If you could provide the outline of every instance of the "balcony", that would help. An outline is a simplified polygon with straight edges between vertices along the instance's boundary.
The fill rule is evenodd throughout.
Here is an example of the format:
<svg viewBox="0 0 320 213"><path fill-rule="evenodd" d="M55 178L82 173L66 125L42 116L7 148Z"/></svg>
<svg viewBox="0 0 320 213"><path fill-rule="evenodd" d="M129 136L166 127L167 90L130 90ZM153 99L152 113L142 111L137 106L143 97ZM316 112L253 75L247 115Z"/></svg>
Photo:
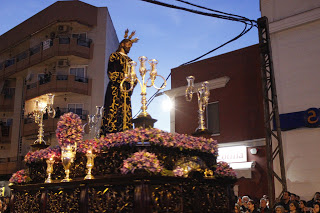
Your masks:
<svg viewBox="0 0 320 213"><path fill-rule="evenodd" d="M5 90L2 95L1 93L0 96L0 111L3 112L13 112L14 106L14 102L15 92L13 88L12 89L11 87L9 92Z"/></svg>
<svg viewBox="0 0 320 213"><path fill-rule="evenodd" d="M24 118L23 133L23 137L29 136L33 136L38 135L38 128L39 130L38 124L35 123L33 118L32 116L28 116ZM45 114L43 122L44 126L44 131L45 135L52 134L56 133L55 132L57 127L57 123L59 119L58 115L54 118L46 118ZM85 124L87 119L88 111L86 110L81 110L80 112L78 109L76 113L80 116L81 120L82 118L82 123ZM61 116L62 115L67 112L72 111L74 111L72 109L62 108L60 108L61 112ZM88 129L86 127L85 132L88 133Z"/></svg>
<svg viewBox="0 0 320 213"><path fill-rule="evenodd" d="M91 39L85 39L65 37L59 37L54 39L47 42L43 42L31 48L20 53L14 57L6 60L4 62L0 62L0 78L6 78L12 75L25 69L35 65L48 59L57 56L67 56L72 55L88 59L92 58L93 46Z"/></svg>
<svg viewBox="0 0 320 213"><path fill-rule="evenodd" d="M53 75L49 77L49 78L38 81L32 84L27 85L25 89L25 94L26 100L30 100L31 99L48 93L63 92L69 92L76 93L84 95L91 95L92 81L91 79L83 78L73 75Z"/></svg>

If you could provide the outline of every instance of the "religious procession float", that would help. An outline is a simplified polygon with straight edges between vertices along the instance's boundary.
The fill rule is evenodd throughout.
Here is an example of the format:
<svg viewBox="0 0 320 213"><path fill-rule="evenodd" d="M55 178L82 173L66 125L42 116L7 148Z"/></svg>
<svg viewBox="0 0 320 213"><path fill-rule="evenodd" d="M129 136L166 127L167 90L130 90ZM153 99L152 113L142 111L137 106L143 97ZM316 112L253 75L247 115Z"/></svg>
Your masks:
<svg viewBox="0 0 320 213"><path fill-rule="evenodd" d="M234 172L226 163L215 163L218 152L216 140L179 134L173 134L154 128L137 128L122 132L108 134L102 138L82 141L83 131L80 117L72 113L62 115L57 127L56 135L60 145L27 153L24 160L28 168L15 173L10 180L13 184L11 201L14 212L229 212L233 205L233 184L236 180Z"/></svg>
<svg viewBox="0 0 320 213"><path fill-rule="evenodd" d="M169 133L152 127L155 121L146 111L145 89L147 84L138 82L142 85L142 112L137 119L134 119L135 129L121 130L124 126L123 121L112 121L108 118L108 128L112 123L120 127L120 131L106 134L99 133L99 123L107 123L101 122L102 112L102 107L97 107L97 113L93 116L88 116L88 125L93 134L90 140L83 140L84 127L79 116L71 112L62 115L57 125L56 135L59 145L29 152L24 159L27 168L17 172L10 178L12 192L11 201L11 212L128 212L141 213L164 212L210 212L225 213L232 212L234 203L233 185L236 180L236 175L227 163L221 162L217 163L218 149L217 141L203 137L174 133ZM127 92L136 84L137 80L134 69L135 62L132 62L130 71L124 75L122 81L116 80L111 88L118 91ZM203 113L208 100L208 89L204 88L200 95L198 95L199 106L200 134L203 129ZM151 61L150 79L152 86L157 75L155 67L155 61ZM144 75L149 71L144 68L145 57L139 59L141 63L140 74L145 79ZM192 95L193 80L189 78L188 96ZM38 145L41 140L43 128L40 118ZM116 119L128 118L122 112L122 116L112 116ZM114 60L128 52L128 48L124 53L115 55ZM108 115L112 112L119 112L121 104L118 104L119 110L109 110ZM124 89L123 84L127 80L129 86ZM48 101L51 112L53 101ZM204 102L199 101L200 97L204 97ZM124 42L132 42L130 37ZM116 97L119 101L120 94ZM110 65L114 61L108 61ZM124 100L128 100L126 95Z"/></svg>

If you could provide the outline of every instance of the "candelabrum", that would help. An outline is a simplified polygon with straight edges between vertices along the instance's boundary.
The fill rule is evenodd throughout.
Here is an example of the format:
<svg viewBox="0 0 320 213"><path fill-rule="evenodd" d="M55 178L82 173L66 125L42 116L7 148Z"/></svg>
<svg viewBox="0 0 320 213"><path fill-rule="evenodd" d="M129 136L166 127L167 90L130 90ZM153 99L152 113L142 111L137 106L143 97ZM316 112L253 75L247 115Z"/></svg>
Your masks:
<svg viewBox="0 0 320 213"><path fill-rule="evenodd" d="M38 137L34 144L38 144L45 145L46 143L43 138L44 136L44 134L43 115L46 114L52 118L56 117L55 116L55 110L53 107L54 95L52 94L47 94L47 103L39 102L41 101L37 100L35 102L35 109L33 112L35 123L37 123L39 127L38 133Z"/></svg>
<svg viewBox="0 0 320 213"><path fill-rule="evenodd" d="M93 132L95 138L99 138L99 136L100 130L99 125L101 122L103 111L104 106L96 106L96 114L94 115L88 115L89 135L90 133L90 136Z"/></svg>
<svg viewBox="0 0 320 213"><path fill-rule="evenodd" d="M51 156L50 158L46 160L47 165L47 169L46 171L48 176L46 180L45 179L45 183L50 183L52 182L51 175L53 171L53 166L55 161L54 160L54 156Z"/></svg>
<svg viewBox="0 0 320 213"><path fill-rule="evenodd" d="M134 89L136 82L139 82L141 89L141 94L142 98L141 101L142 105L141 109L142 111L139 115L138 117L151 117L147 112L146 88L154 86L153 87L159 90L163 89L166 85L166 81L165 78L160 75L157 74L157 71L156 66L159 62L155 59L148 60L146 56L142 56L137 59L141 62L140 63L139 72L142 79L141 81L138 79L135 70L137 63L133 61L130 62L128 67L129 67L128 71L125 75L125 76L120 85L120 87L121 91L126 92L132 91ZM155 84L155 79L158 77L162 78L164 82L161 87L157 87ZM127 81L130 85L130 89L126 89L123 84ZM146 62L148 61L149 62L151 69L146 69ZM146 79L146 75L148 71L149 73L149 78Z"/></svg>
<svg viewBox="0 0 320 213"><path fill-rule="evenodd" d="M210 93L208 88L208 84L210 84L206 81L204 82L203 82L201 87L197 89L198 100L198 104L199 110L198 109L199 115L199 125L196 131L202 131L207 129L205 126L205 115L204 117L205 110L208 104ZM189 76L185 79L187 79L188 84L187 88L185 92L185 96L187 101L191 101L192 99L193 93L195 92L194 81L195 77L193 76Z"/></svg>
<svg viewBox="0 0 320 213"><path fill-rule="evenodd" d="M87 174L84 179L94 179L94 176L92 174L92 169L94 165L94 159L96 156L97 155L93 154L91 149L89 149L86 154L87 160L86 166L87 170Z"/></svg>
<svg viewBox="0 0 320 213"><path fill-rule="evenodd" d="M61 147L61 158L62 164L64 167L66 176L65 177L61 182L69 182L72 180L69 175L70 173L70 168L73 162L74 162L75 154L76 156L77 143L73 143L75 144L70 144Z"/></svg>

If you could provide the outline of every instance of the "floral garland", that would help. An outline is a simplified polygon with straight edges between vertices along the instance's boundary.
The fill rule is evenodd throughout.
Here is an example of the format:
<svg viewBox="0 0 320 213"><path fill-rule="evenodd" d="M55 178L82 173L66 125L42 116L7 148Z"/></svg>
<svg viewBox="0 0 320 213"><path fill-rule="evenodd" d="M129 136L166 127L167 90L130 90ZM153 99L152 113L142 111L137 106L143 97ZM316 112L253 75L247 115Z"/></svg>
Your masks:
<svg viewBox="0 0 320 213"><path fill-rule="evenodd" d="M236 178L236 173L230 166L227 162L226 162L220 161L222 162L218 162L217 165L216 169L214 173L216 177L229 177Z"/></svg>
<svg viewBox="0 0 320 213"><path fill-rule="evenodd" d="M175 167L177 168L173 170L174 177L175 176L181 177L185 175L185 173L183 169L183 167L182 169L179 165L178 167Z"/></svg>
<svg viewBox="0 0 320 213"><path fill-rule="evenodd" d="M53 156L54 156L55 159L59 160L61 156L61 150L59 146L54 146L56 147L49 147L45 149L38 150L33 152L28 152L25 157L24 160L26 163L30 164L36 162L40 162Z"/></svg>
<svg viewBox="0 0 320 213"><path fill-rule="evenodd" d="M69 112L61 116L59 121L57 124L56 136L60 146L68 145L69 144L73 144L81 142L83 138L83 134L84 130L82 124L81 118L76 114Z"/></svg>
<svg viewBox="0 0 320 213"><path fill-rule="evenodd" d="M218 152L218 148L217 141L200 137L195 137L176 133L172 134L155 128L149 129L135 128L137 129L128 130L124 132L112 133L106 135L98 139L94 139L83 141L79 141L77 138L78 144L77 152L86 153L88 149L92 149L96 153L100 153L113 147L119 147L125 145L129 145L133 146L140 142L149 142L152 144L167 147L176 147L182 149L196 150L199 151L214 154L212 155L217 156ZM33 152L28 152L24 159L26 163L39 162L50 157L53 153L57 157L61 156L61 151L59 146L51 147ZM61 123L59 120L57 131L57 135L63 131L58 130ZM79 133L79 139L83 135ZM81 125L77 126L82 129ZM58 136L58 140L62 137ZM68 118L63 118L64 121ZM71 113L76 116L78 115Z"/></svg>
<svg viewBox="0 0 320 213"><path fill-rule="evenodd" d="M27 183L31 181L31 179L28 175L26 171L23 169L24 170L20 170L13 174L11 178L9 180L10 183L19 183L17 184L23 183Z"/></svg>
<svg viewBox="0 0 320 213"><path fill-rule="evenodd" d="M126 132L111 133L101 137L100 139L95 139L84 141L80 144L79 142L78 151L85 153L88 149L92 149L96 152L100 152L104 150L107 150L113 147L117 147L125 145L135 145L139 142L150 142L151 144L163 146L168 147L174 147L182 149L197 150L203 152L210 153L217 157L218 153L218 148L217 141L212 139L208 139L201 137L195 137L183 134L174 133L170 133L154 128L150 129L136 128L135 129L124 131Z"/></svg>
<svg viewBox="0 0 320 213"><path fill-rule="evenodd" d="M130 172L133 173L138 169L144 170L151 173L160 173L163 169L163 167L161 166L159 161L154 153L146 152L145 150L143 151L135 152L131 157L124 160L122 168L120 169L122 174L126 174Z"/></svg>

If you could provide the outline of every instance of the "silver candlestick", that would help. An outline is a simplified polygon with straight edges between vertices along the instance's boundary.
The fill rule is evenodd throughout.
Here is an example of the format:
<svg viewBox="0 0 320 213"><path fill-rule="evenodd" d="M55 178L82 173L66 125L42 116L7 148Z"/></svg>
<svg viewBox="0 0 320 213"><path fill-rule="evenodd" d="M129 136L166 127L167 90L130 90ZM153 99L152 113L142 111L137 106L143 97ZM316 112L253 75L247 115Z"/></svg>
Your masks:
<svg viewBox="0 0 320 213"><path fill-rule="evenodd" d="M205 126L205 118L204 114L209 100L210 92L208 88L208 84L210 84L206 81L204 82L203 82L201 87L197 89L198 100L198 104L199 110L198 109L199 115L199 125L196 131L202 130L206 130L207 129ZM188 84L187 88L185 92L186 100L191 102L193 94L195 92L194 83L194 76L189 76L185 79L187 79Z"/></svg>
<svg viewBox="0 0 320 213"><path fill-rule="evenodd" d="M94 138L99 138L99 136L100 130L99 125L101 122L103 111L104 106L96 106L96 114L94 115L88 115L88 116L89 134L92 135L92 133Z"/></svg>

